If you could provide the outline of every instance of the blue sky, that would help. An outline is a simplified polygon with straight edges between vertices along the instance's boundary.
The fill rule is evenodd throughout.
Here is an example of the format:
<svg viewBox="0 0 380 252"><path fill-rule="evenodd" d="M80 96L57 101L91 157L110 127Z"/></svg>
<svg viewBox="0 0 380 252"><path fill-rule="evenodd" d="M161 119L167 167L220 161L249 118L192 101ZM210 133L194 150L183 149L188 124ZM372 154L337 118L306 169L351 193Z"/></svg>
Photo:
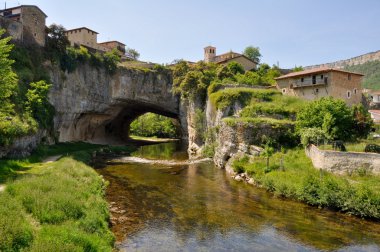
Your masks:
<svg viewBox="0 0 380 252"><path fill-rule="evenodd" d="M7 0L8 7L20 4L36 4L48 15L47 24L56 23L61 24L68 29L85 26L99 32L98 41L118 40L139 51L141 55L141 60L162 63L167 63L180 58L195 61L203 59L203 47L211 44L217 48L217 53L223 53L232 50L240 53L248 44L260 47L263 56L262 61L271 65L279 62L280 67L289 68L298 65L304 66L344 59L369 52L380 50L380 0L223 0L118 0L106 1L66 0L62 1L46 0ZM5 2L0 0L1 5Z"/></svg>

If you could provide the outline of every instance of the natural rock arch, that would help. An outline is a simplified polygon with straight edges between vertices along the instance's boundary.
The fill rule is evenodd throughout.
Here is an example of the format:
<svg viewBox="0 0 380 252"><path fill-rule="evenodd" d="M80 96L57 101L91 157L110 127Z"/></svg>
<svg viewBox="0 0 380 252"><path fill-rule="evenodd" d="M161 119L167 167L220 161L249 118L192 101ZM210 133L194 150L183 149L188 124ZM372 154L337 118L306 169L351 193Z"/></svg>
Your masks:
<svg viewBox="0 0 380 252"><path fill-rule="evenodd" d="M85 141L99 143L111 143L120 142L128 139L130 123L139 116L145 113L150 112L166 116L178 120L182 133L182 138L187 139L186 115L181 106L179 97L172 94L172 78L169 72L144 71L121 68L113 75L109 75L103 70L86 65L81 65L72 73L62 74L57 68L50 73L54 84L49 96L50 100L56 109L55 128L58 139L62 142L69 141Z"/></svg>

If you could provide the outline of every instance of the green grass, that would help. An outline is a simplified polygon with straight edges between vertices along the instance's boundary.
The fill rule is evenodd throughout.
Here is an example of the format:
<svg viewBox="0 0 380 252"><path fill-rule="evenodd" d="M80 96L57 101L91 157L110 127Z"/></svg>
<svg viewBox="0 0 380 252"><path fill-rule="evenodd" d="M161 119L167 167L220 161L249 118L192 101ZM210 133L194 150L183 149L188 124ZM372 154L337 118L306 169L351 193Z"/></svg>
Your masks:
<svg viewBox="0 0 380 252"><path fill-rule="evenodd" d="M0 183L4 183L9 179L13 179L19 175L28 172L32 172L45 157L57 155L65 155L74 154L76 159L84 162L88 162L90 158L90 152L104 146L85 143L79 142L77 143L61 143L54 145L49 146L45 145L41 145L34 151L32 155L26 158L20 159L0 159Z"/></svg>
<svg viewBox="0 0 380 252"><path fill-rule="evenodd" d="M380 145L380 139L369 140L367 139L361 139L355 142L344 143L345 146L347 151L352 152L364 152L365 148L368 144L375 144ZM333 148L331 144L327 144L325 145L320 145L319 148L323 150L333 150Z"/></svg>
<svg viewBox="0 0 380 252"><path fill-rule="evenodd" d="M231 88L220 90L214 93L210 94L209 98L214 105L218 109L222 109L227 107L235 103L235 102L239 102L243 106L249 105L253 97L254 98L259 101L271 101L272 96L280 93L276 90L258 89L254 89L238 87L236 88Z"/></svg>
<svg viewBox="0 0 380 252"><path fill-rule="evenodd" d="M0 240L0 247L2 251L7 251L22 248L28 251L48 251L56 247L55 251L61 251L61 246L64 250L83 251L111 251L113 246L114 238L108 227L109 216L107 203L104 198L105 182L94 170L83 163L75 160L71 157L66 157L56 162L42 165L45 167L39 173L26 175L19 179L8 184L5 192L0 195L0 202L4 202L0 206L0 237L8 236L5 240ZM13 225L9 220L19 224ZM19 226L23 227L21 232Z"/></svg>
<svg viewBox="0 0 380 252"><path fill-rule="evenodd" d="M287 120L280 120L272 118L266 117L235 117L227 117L222 120L230 126L234 126L238 124L248 125L251 124L256 124L260 125L265 124L271 125L273 127L282 127L288 125L293 125L294 123L293 121Z"/></svg>
<svg viewBox="0 0 380 252"><path fill-rule="evenodd" d="M304 149L293 149L283 153L276 153L270 159L270 165L268 169L266 166L266 159L261 157L256 158L252 163L246 158L235 161L233 165L236 172L247 172L256 182L259 185L278 196L295 199L311 205L330 208L345 212L362 217L380 219L380 176L365 174L359 172L355 174L343 176L337 176L327 172L320 171L314 168L310 160L305 154ZM280 167L281 159L283 159L283 169Z"/></svg>
<svg viewBox="0 0 380 252"><path fill-rule="evenodd" d="M0 251L112 251L114 238L108 227L109 214L107 203L104 198L106 183L93 169L85 164L90 161L93 151L101 149L105 152L130 152L134 149L129 146L112 147L82 143L63 143L58 145L48 146L40 146L30 158L19 160L0 160L0 178L4 181L8 180L6 191L0 194ZM64 157L54 163L41 163L42 158L53 155L63 155Z"/></svg>

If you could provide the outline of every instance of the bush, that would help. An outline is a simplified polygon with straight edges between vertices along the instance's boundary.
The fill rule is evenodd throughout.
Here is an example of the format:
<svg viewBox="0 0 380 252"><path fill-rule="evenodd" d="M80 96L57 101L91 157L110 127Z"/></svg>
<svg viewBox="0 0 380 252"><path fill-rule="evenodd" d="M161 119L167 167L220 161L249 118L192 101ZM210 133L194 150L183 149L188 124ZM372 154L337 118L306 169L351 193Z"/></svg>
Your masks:
<svg viewBox="0 0 380 252"><path fill-rule="evenodd" d="M296 128L299 133L306 128L319 128L323 130L329 139L334 139L347 140L352 138L355 133L353 129L354 127L354 118L351 110L346 104L343 100L337 99L330 97L325 97L318 100L314 101L307 104L301 109L297 115Z"/></svg>
<svg viewBox="0 0 380 252"><path fill-rule="evenodd" d="M373 144L370 144L366 145L366 146L364 151L367 152L379 153L380 155L380 145Z"/></svg>
<svg viewBox="0 0 380 252"><path fill-rule="evenodd" d="M323 143L324 143L325 140L328 140L328 137L322 129L318 128L304 128L300 133L301 137L301 141L302 145L306 147L310 144L320 145L318 144Z"/></svg>

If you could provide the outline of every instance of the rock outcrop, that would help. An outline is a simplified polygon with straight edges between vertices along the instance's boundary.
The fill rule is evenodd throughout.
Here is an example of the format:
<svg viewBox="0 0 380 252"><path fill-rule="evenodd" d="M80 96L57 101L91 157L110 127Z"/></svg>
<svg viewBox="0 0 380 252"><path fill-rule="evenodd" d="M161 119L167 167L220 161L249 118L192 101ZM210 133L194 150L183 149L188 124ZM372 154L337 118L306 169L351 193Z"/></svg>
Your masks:
<svg viewBox="0 0 380 252"><path fill-rule="evenodd" d="M46 142L50 143L54 140L49 139L47 132L44 130L39 130L37 133L15 139L11 145L10 146L2 147L0 145L0 158L6 157L15 158L25 157L31 154L31 153L43 140Z"/></svg>

